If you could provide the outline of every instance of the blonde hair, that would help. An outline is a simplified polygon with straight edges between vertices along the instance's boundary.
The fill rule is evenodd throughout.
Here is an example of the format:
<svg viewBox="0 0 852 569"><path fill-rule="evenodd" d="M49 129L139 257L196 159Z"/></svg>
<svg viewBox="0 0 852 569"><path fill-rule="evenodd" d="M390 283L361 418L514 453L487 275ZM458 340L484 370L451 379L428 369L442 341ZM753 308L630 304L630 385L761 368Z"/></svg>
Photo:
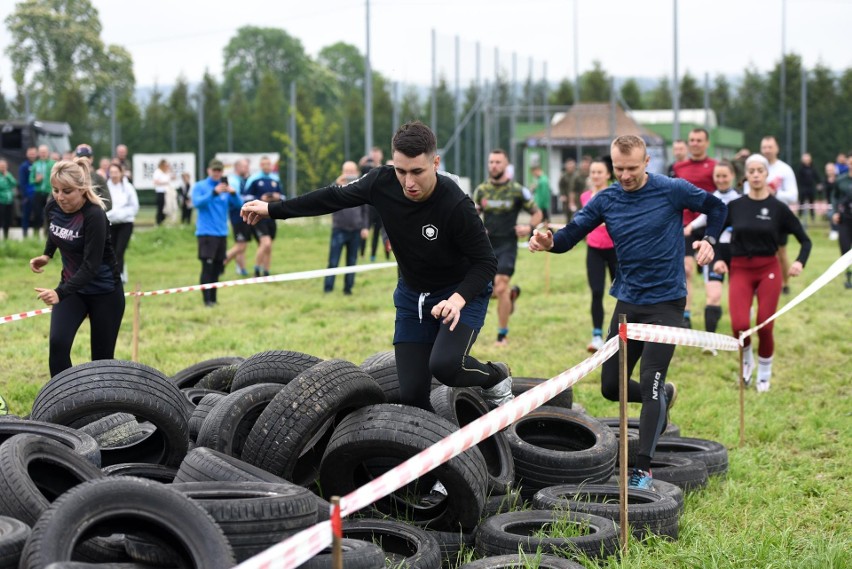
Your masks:
<svg viewBox="0 0 852 569"><path fill-rule="evenodd" d="M646 145L643 139L634 135L622 135L614 139L611 145L611 148L616 148L621 154L630 154L635 148L639 148L643 151L643 155L647 155Z"/></svg>
<svg viewBox="0 0 852 569"><path fill-rule="evenodd" d="M105 210L106 206L103 200L95 192L91 182L91 167L87 158L83 157L78 157L71 160L63 160L56 162L51 171L50 180L51 186L55 189L61 187L80 189L87 200L97 205Z"/></svg>
<svg viewBox="0 0 852 569"><path fill-rule="evenodd" d="M745 167L750 163L759 163L763 166L767 173L769 172L769 163L767 158L760 154L751 154L745 161ZM770 136L766 138L771 138Z"/></svg>

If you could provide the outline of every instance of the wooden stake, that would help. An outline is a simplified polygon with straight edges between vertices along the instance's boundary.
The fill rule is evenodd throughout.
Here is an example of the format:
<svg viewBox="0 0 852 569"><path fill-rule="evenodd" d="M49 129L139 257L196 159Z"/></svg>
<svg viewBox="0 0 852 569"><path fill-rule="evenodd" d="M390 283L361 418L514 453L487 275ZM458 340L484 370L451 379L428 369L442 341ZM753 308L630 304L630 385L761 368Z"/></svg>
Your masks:
<svg viewBox="0 0 852 569"><path fill-rule="evenodd" d="M619 451L620 455L619 482L620 516L620 533L622 555L626 554L628 545L628 478L627 474L628 464L628 438L627 421L628 407L627 403L628 383L627 343L626 330L627 319L625 314L619 314L619 367L620 371L619 392Z"/></svg>
<svg viewBox="0 0 852 569"><path fill-rule="evenodd" d="M332 569L343 569L342 546L342 522L340 519L340 496L332 496L330 500L332 508Z"/></svg>
<svg viewBox="0 0 852 569"><path fill-rule="evenodd" d="M135 287L133 321L132 334L132 354L131 361L138 362L139 346L140 313L141 301L141 295L139 294L141 290L141 285L137 281Z"/></svg>
<svg viewBox="0 0 852 569"><path fill-rule="evenodd" d="M742 345L739 348L739 430L739 446L743 447L745 443L745 438L744 429L745 429L744 412L745 385L744 376L744 349Z"/></svg>

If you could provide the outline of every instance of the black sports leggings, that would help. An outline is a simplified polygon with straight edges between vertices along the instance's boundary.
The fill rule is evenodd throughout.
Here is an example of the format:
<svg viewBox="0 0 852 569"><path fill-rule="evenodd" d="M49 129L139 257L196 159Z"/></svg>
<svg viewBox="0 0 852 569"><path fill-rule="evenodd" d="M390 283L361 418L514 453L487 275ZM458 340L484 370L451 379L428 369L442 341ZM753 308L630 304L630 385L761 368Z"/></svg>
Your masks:
<svg viewBox="0 0 852 569"><path fill-rule="evenodd" d="M664 387L667 371L676 346L669 344L629 340L627 353L628 376L632 374L637 362L641 357L639 381L628 380L628 402L642 402L639 431L640 446L636 465L643 470L648 470L659 437L665 425L667 403ZM607 339L618 335L618 314L626 314L628 323L642 323L678 327L682 325L685 297L677 300L649 305L635 305L618 300L610 325ZM612 401L619 401L619 357L611 357L602 365L601 390L604 397Z"/></svg>
<svg viewBox="0 0 852 569"><path fill-rule="evenodd" d="M431 411L430 397L432 376L445 385L453 387L491 387L502 379L502 374L491 363L483 363L469 355L469 351L476 339L479 331L459 322L454 331L449 332L449 325L442 324L434 344L420 343L395 343L395 353L401 403L414 406Z"/></svg>
<svg viewBox="0 0 852 569"><path fill-rule="evenodd" d="M611 283L614 279L617 266L615 248L603 249L592 247L587 247L586 263L588 284L591 290L591 312L593 327L599 329L603 327L604 314L603 299L605 290L606 272L608 267Z"/></svg>
<svg viewBox="0 0 852 569"><path fill-rule="evenodd" d="M115 223L110 226L110 235L112 244L114 249L119 272L124 272L124 258L133 230L134 226L131 221L126 223Z"/></svg>
<svg viewBox="0 0 852 569"><path fill-rule="evenodd" d="M113 359L116 342L125 308L125 297L121 284L117 283L114 291L103 294L73 294L63 299L52 308L49 342L49 365L51 377L73 366L70 355L76 334L85 317L89 316L91 331L91 360Z"/></svg>

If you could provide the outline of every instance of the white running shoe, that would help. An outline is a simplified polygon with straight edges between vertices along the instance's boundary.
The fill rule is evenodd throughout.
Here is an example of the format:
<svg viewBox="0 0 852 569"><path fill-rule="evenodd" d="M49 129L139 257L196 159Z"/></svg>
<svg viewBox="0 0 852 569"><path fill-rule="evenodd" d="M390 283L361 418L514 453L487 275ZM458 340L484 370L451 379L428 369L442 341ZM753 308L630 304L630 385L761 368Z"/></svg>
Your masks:
<svg viewBox="0 0 852 569"><path fill-rule="evenodd" d="M593 336L591 341L587 347L587 352L594 353L598 351L603 348L604 342L601 336Z"/></svg>
<svg viewBox="0 0 852 569"><path fill-rule="evenodd" d="M512 381L511 372L507 364L500 362L494 362L493 365L506 374L505 378L491 388L482 388L481 393L482 397L490 406L495 407L511 401L514 397L512 390Z"/></svg>
<svg viewBox="0 0 852 569"><path fill-rule="evenodd" d="M828 235L828 239L831 241L837 241L839 237L839 233L835 230L831 230Z"/></svg>
<svg viewBox="0 0 852 569"><path fill-rule="evenodd" d="M758 393L764 393L769 391L770 387L770 381L767 379L761 380L760 378L756 383L756 389Z"/></svg>

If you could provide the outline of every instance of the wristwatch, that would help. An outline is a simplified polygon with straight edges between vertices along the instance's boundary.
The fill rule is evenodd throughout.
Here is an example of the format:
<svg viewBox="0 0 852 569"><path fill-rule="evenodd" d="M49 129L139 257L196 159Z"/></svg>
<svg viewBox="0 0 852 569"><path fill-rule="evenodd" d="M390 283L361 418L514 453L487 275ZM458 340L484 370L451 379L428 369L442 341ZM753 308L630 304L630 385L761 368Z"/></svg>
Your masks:
<svg viewBox="0 0 852 569"><path fill-rule="evenodd" d="M717 245L717 239L709 235L703 236L703 240L708 242L709 243L713 246Z"/></svg>

